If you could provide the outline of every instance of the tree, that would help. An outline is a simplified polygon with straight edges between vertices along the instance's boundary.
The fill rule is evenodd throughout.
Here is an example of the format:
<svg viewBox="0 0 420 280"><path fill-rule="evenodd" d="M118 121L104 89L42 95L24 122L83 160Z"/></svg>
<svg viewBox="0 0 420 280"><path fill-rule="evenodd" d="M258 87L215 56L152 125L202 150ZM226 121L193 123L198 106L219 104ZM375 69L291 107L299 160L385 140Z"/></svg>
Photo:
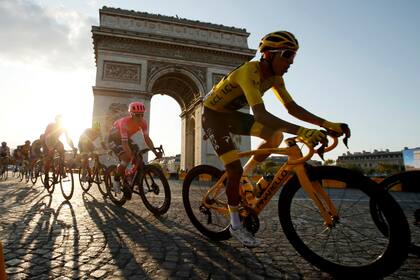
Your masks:
<svg viewBox="0 0 420 280"><path fill-rule="evenodd" d="M335 161L331 159L328 159L324 161L324 165L334 165Z"/></svg>

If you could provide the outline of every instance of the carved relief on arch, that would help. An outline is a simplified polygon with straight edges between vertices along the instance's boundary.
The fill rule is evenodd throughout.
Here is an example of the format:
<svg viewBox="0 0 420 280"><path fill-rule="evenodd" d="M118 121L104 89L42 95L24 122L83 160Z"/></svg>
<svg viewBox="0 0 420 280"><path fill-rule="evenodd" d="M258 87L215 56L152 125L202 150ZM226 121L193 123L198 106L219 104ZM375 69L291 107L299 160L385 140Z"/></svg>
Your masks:
<svg viewBox="0 0 420 280"><path fill-rule="evenodd" d="M115 103L113 103L109 105L108 110L106 113L105 119L105 123L104 128L105 126L105 131L109 131L113 124L116 120L127 115L127 104Z"/></svg>
<svg viewBox="0 0 420 280"><path fill-rule="evenodd" d="M188 65L184 65L172 63L163 62L155 61L148 61L148 67L147 71L148 83L150 82L151 78L152 77L157 73L170 68L177 70L183 70L189 72L193 74L193 76L197 78L201 84L201 87L206 84L207 79L206 76L206 68L197 66ZM196 86L199 87L199 85Z"/></svg>

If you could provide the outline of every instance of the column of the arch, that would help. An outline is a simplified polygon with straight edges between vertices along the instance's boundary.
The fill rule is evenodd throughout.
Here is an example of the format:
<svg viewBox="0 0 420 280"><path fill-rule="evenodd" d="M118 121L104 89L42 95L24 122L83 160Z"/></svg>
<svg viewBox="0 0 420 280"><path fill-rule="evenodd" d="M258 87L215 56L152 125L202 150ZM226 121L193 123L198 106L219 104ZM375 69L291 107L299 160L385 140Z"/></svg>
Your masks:
<svg viewBox="0 0 420 280"><path fill-rule="evenodd" d="M187 128L186 121L186 116L185 114L181 114L181 150L180 169L182 170L186 170L186 126Z"/></svg>
<svg viewBox="0 0 420 280"><path fill-rule="evenodd" d="M202 120L202 106L200 102L196 107L194 112L195 120L195 151L194 156L195 154L194 163L196 165L204 164L206 163L206 159L205 159L207 151L206 150L206 144L204 140L203 139L203 132L201 118Z"/></svg>

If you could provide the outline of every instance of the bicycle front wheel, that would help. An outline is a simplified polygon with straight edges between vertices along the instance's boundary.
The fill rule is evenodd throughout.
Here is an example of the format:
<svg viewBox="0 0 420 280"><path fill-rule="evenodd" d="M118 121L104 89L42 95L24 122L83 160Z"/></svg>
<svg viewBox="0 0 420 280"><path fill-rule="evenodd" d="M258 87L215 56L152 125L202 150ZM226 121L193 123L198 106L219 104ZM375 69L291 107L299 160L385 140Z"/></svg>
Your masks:
<svg viewBox="0 0 420 280"><path fill-rule="evenodd" d="M144 165L143 170L141 173L141 177L137 182L141 182L137 185L139 192L140 196L143 202L147 209L155 215L159 216L165 214L168 210L170 206L171 200L171 193L169 185L167 180L164 174L160 168L154 165Z"/></svg>
<svg viewBox="0 0 420 280"><path fill-rule="evenodd" d="M199 165L190 170L185 177L182 191L184 207L189 218L194 226L204 235L213 240L228 240L231 236L229 230L230 220L229 216L224 214L216 209L214 208L223 208L227 210L227 198L225 190L223 186L218 193L208 197L206 203L214 207L208 207L204 205L203 200L208 191L218 180L222 176L223 172L213 166L205 165Z"/></svg>
<svg viewBox="0 0 420 280"><path fill-rule="evenodd" d="M117 189L114 185L114 176L116 175L117 167L114 165L112 165L107 168L105 175L105 182L108 196L113 203L118 206L121 206L125 204L127 199L122 190L122 186L118 187Z"/></svg>
<svg viewBox="0 0 420 280"><path fill-rule="evenodd" d="M328 166L308 168L310 180L314 184L319 184L326 192L338 211L338 217L332 227L326 227L318 209L302 188L297 178L292 178L286 185L280 195L278 207L281 225L286 236L298 253L308 261L322 270L340 278L374 278L383 277L390 274L399 268L406 259L410 237L408 225L401 208L391 196L370 179L357 172L338 167ZM385 237L375 224L370 213L369 204L371 200L379 207L388 226L388 237Z"/></svg>
<svg viewBox="0 0 420 280"><path fill-rule="evenodd" d="M66 200L70 200L72 198L74 191L74 181L72 169L64 167L65 176L61 176L60 180L59 178L60 186L61 190L63 195Z"/></svg>
<svg viewBox="0 0 420 280"><path fill-rule="evenodd" d="M80 185L84 192L88 192L90 189L92 184L91 175L92 173L89 167L88 166L86 167L81 167L79 170L78 176Z"/></svg>
<svg viewBox="0 0 420 280"><path fill-rule="evenodd" d="M105 197L108 195L107 192L105 181L106 167L105 165L101 164L100 163L97 169L95 166L94 171L94 180L96 183L101 194Z"/></svg>

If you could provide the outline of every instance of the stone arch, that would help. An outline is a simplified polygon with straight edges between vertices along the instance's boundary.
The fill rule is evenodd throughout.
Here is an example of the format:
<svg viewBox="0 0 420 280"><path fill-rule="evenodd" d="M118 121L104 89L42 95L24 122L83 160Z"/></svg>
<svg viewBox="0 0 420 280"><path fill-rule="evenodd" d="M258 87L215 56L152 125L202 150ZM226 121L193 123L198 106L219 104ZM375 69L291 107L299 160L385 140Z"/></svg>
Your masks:
<svg viewBox="0 0 420 280"><path fill-rule="evenodd" d="M149 78L147 84L147 91L156 94L162 94L169 95L177 101L183 111L187 110L189 106L196 100L200 99L205 94L205 87L200 79L196 77L196 75L187 69L181 67L167 66L153 73Z"/></svg>
<svg viewBox="0 0 420 280"><path fill-rule="evenodd" d="M143 101L148 108L154 94L165 94L175 99L181 108L181 169L189 169L198 164L208 164L220 166L220 162L214 152L210 144L202 139L201 118L203 97L222 76L245 61L249 60L255 55L255 50L249 49L247 43L248 33L244 29L165 16L113 8L103 7L100 11L100 26L92 26L92 35L97 69L96 76L96 83L93 89L94 99L93 120L101 123L102 132L107 134L107 129L124 111L128 103L134 100ZM250 137L239 144L245 149L250 147ZM143 116L150 122L150 110Z"/></svg>

